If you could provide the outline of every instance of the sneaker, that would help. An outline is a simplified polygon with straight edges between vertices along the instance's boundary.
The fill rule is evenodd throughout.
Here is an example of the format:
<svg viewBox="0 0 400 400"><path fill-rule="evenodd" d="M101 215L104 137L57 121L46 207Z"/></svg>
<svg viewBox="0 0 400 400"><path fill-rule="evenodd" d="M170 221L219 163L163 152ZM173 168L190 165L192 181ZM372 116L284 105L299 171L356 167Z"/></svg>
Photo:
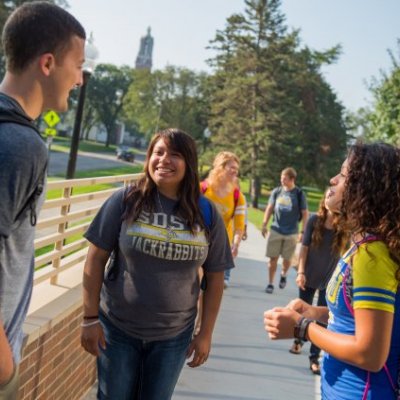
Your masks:
<svg viewBox="0 0 400 400"><path fill-rule="evenodd" d="M224 289L227 289L229 286L229 281L228 280L224 280Z"/></svg>
<svg viewBox="0 0 400 400"><path fill-rule="evenodd" d="M286 286L287 280L286 276L281 275L280 279L279 286L280 289L284 289Z"/></svg>
<svg viewBox="0 0 400 400"><path fill-rule="evenodd" d="M268 284L268 285L265 290L266 293L272 294L274 289L274 286L272 284Z"/></svg>

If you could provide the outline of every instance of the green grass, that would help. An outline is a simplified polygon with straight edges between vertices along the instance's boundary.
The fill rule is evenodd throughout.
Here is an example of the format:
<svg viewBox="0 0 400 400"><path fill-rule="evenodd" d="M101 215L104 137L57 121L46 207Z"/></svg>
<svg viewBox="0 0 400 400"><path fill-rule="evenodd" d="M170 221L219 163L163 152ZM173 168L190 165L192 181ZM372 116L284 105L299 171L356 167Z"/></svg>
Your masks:
<svg viewBox="0 0 400 400"><path fill-rule="evenodd" d="M54 246L54 244L51 244L46 246L35 250L35 258L49 252L53 250ZM39 268L36 269L40 269L40 266Z"/></svg>
<svg viewBox="0 0 400 400"><path fill-rule="evenodd" d="M91 152L98 153L100 152L105 153L111 153L115 154L116 150L116 145L111 145L107 148L104 143L100 143L92 141L84 140L79 141L79 150L87 152ZM67 137L56 137L53 142L51 146L52 150L65 151L69 152L70 146L71 138Z"/></svg>
<svg viewBox="0 0 400 400"><path fill-rule="evenodd" d="M137 173L142 172L142 166L138 165L134 165L132 166L123 166L115 168L105 169L93 171L80 171L76 172L76 178L86 178L106 176L112 176ZM97 184L74 188L73 195L77 195L105 190L115 187L115 183L111 183L107 184ZM60 198L62 195L62 189L55 189L46 191L46 200L50 200ZM37 257L53 250L55 244L51 244L36 250L35 251L35 257ZM66 239L66 244L70 243L82 238L82 234L77 234ZM53 181L62 179L65 177L49 177L48 180ZM83 224L84 220L78 222ZM70 225L74 227L74 224ZM92 219L90 218L86 220Z"/></svg>
<svg viewBox="0 0 400 400"><path fill-rule="evenodd" d="M142 166L138 165L134 165L130 166L123 166L115 168L104 169L100 170L84 171L77 171L74 178L88 178L106 176L112 176L130 174L138 173L142 172ZM78 187L73 190L74 195L82 194L104 190L106 190L115 187L115 184L111 183L107 184L100 184ZM62 189L56 189L52 190L48 190L46 194L46 199L48 200L60 198L62 195ZM64 179L64 176L55 177L49 178L50 181L55 180Z"/></svg>
<svg viewBox="0 0 400 400"><path fill-rule="evenodd" d="M138 173L143 171L143 167L140 165L128 165L126 166L120 166L122 167L104 169L85 171L79 171L75 173L75 178L88 178L104 176L112 176Z"/></svg>
<svg viewBox="0 0 400 400"><path fill-rule="evenodd" d="M47 253L54 250L54 244L55 243L51 244L35 250L35 257L37 257ZM82 233L78 233L76 234L71 236L65 239L64 245L66 245L74 242L83 238L83 234ZM69 226L70 228L77 225L83 224L92 220L92 217L88 217L86 218L81 220L73 223ZM38 270L44 267L46 265L44 265L37 268L35 269ZM65 255L64 254L63 258L71 254L73 254L73 252L70 253Z"/></svg>
<svg viewBox="0 0 400 400"><path fill-rule="evenodd" d="M79 141L79 146L78 150L80 151L96 153L105 153L116 154L116 150L117 146L112 144L106 147L104 143L99 143L94 141L84 140ZM70 152L70 146L71 138L58 137L52 142L51 149L55 151L66 152ZM129 146L129 150L137 154L145 152Z"/></svg>
<svg viewBox="0 0 400 400"><path fill-rule="evenodd" d="M44 247L35 250L35 257L37 257L47 253L54 250L54 244L51 244ZM66 239L64 245L66 245L74 242L80 239L82 239L83 235L81 234L76 234L71 236ZM69 255L74 253L72 251L71 253L64 255L63 258ZM78 224L86 222L84 220L79 222L80 223ZM42 266L36 269L37 270L41 268L45 266ZM88 219L91 220L91 219L92 218ZM71 227L73 226L72 224Z"/></svg>

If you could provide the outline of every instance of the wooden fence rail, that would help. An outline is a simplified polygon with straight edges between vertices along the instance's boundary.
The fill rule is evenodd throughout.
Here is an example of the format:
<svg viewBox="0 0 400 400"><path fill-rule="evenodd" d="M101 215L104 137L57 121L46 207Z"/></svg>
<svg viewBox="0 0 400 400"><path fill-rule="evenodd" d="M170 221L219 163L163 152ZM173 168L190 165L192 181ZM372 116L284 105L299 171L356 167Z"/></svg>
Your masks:
<svg viewBox="0 0 400 400"><path fill-rule="evenodd" d="M85 259L88 245L86 239L82 236L87 229L92 219L106 199L121 187L129 184L140 178L141 174L125 175L67 180L48 182L47 191L60 189L60 197L55 199L45 201L40 218L37 225L37 236L35 240L35 249L37 253L35 260L35 272L34 286L48 279L53 284L57 284L57 278L58 274L76 265ZM110 186L103 190L91 191L91 186L100 184ZM87 193L74 195L74 191L78 188L83 188Z"/></svg>
<svg viewBox="0 0 400 400"><path fill-rule="evenodd" d="M37 226L34 285L31 302L24 328L25 337L20 366L20 382L18 400L80 400L93 384L96 378L95 358L83 350L80 344L80 326L82 319L82 285L83 263L86 257L88 243L83 236L93 217L106 199L121 187L137 180L142 174L131 174L118 176L48 182L47 190L52 199L45 201Z"/></svg>

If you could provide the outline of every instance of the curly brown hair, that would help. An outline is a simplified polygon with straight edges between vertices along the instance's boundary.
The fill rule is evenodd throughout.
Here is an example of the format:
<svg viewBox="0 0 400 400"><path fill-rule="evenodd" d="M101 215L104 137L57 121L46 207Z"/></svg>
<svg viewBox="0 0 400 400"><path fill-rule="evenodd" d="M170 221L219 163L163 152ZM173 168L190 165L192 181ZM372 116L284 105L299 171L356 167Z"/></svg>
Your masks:
<svg viewBox="0 0 400 400"><path fill-rule="evenodd" d="M319 208L317 212L317 218L315 221L314 227L311 240L311 246L319 247L322 243L324 229L326 221L327 220L329 211L325 205L325 200L326 192L325 195L321 200L319 204ZM344 231L340 226L338 216L333 216L333 224L334 238L331 249L332 253L337 254L342 254L346 247L349 241L349 233Z"/></svg>
<svg viewBox="0 0 400 400"><path fill-rule="evenodd" d="M187 223L193 234L196 229L196 224L207 230L199 205L200 191L200 187L198 171L198 162L196 146L195 142L191 136L181 130L174 128L169 128L156 133L153 137L148 147L144 167L144 176L134 185L129 190L125 198L127 210L123 217L131 221L136 221L142 211L153 212L156 204L155 195L157 190L157 186L151 177L149 171L149 161L156 143L162 139L175 151L181 154L185 160L186 168L184 177L179 188L177 210L179 210L179 214Z"/></svg>
<svg viewBox="0 0 400 400"><path fill-rule="evenodd" d="M377 235L387 246L391 256L396 263L400 264L400 150L388 144L382 143L376 143L370 144L358 143L351 147L348 156L348 169L341 208L341 218L345 228L355 234L365 235L370 234ZM397 276L400 281L400 267Z"/></svg>

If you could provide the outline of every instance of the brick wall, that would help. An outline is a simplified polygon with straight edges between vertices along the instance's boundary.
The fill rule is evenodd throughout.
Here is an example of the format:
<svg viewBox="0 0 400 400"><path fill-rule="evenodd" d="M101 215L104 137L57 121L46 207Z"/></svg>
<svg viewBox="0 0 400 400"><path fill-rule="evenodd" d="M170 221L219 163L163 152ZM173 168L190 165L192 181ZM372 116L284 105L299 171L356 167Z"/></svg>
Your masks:
<svg viewBox="0 0 400 400"><path fill-rule="evenodd" d="M82 320L82 308L80 307L66 315L41 333L38 337L30 341L28 336L23 352L22 360L20 366L20 386L18 400L75 400L80 399L94 383L96 376L95 358L84 351L80 345L80 324Z"/></svg>

